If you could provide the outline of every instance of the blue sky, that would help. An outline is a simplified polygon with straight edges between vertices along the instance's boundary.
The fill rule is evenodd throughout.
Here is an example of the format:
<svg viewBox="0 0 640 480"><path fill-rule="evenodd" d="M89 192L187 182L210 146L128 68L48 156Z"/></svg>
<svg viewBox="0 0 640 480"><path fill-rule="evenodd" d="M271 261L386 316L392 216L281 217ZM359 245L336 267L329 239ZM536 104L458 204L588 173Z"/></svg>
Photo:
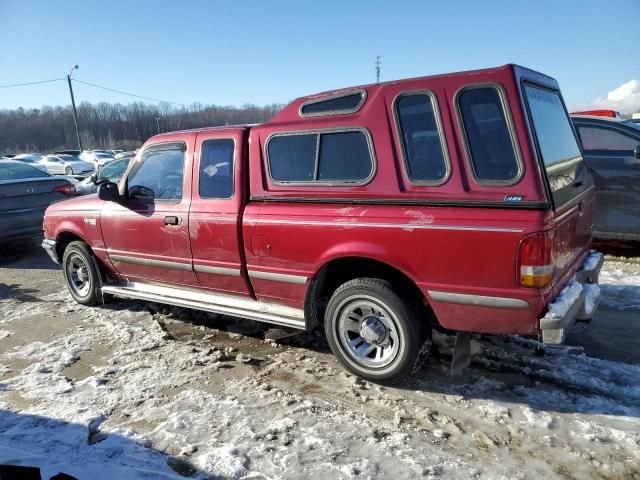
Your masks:
<svg viewBox="0 0 640 480"><path fill-rule="evenodd" d="M587 105L623 83L640 78L640 0L538 0L531 2L493 0L385 1L254 2L93 0L0 0L0 85L64 77L74 63L81 67L74 75L83 80L142 95L188 104L195 102L229 105L283 103L301 95L375 81L374 61L377 54L382 56L382 80L501 65L512 61L558 78L569 106ZM60 82L25 87L0 89L0 108L35 107L70 103L66 83ZM78 84L74 85L77 101L130 103L136 99Z"/></svg>

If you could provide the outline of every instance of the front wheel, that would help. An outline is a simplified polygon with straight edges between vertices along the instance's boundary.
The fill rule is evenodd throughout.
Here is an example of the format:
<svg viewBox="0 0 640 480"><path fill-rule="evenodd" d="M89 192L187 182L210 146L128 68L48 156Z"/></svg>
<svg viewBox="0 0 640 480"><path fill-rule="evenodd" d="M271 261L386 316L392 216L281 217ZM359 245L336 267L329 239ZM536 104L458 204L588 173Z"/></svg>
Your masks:
<svg viewBox="0 0 640 480"><path fill-rule="evenodd" d="M68 175L73 175L73 171L72 167L66 167L65 170L65 174Z"/></svg>
<svg viewBox="0 0 640 480"><path fill-rule="evenodd" d="M79 241L74 241L67 246L64 252L62 264L64 276L70 293L78 303L86 305L96 305L101 303L101 281L100 274L93 259L93 255L89 247L85 242Z"/></svg>
<svg viewBox="0 0 640 480"><path fill-rule="evenodd" d="M358 278L345 283L334 292L327 306L325 317L325 333L331 349L343 366L353 373L368 380L380 382L398 381L410 374L419 366L430 344L430 329L428 319L416 300L408 296L398 294L389 282L383 280L370 278Z"/></svg>

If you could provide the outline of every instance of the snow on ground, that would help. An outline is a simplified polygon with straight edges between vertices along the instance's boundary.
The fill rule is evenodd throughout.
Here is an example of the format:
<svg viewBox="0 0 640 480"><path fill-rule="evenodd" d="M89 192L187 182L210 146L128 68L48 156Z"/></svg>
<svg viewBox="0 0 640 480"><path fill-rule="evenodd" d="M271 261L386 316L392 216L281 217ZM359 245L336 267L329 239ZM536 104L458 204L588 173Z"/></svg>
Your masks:
<svg viewBox="0 0 640 480"><path fill-rule="evenodd" d="M99 308L81 307L64 290L27 303L11 297L0 304L0 463L42 466L45 479L61 471L83 479L198 478L535 478L640 478L640 366L585 355L579 347L556 347L540 352L534 339L483 336L474 338L472 366L455 379L447 374L454 338L437 333L438 356L413 378L393 388L358 380L341 369L318 334L301 334L276 342L263 340L267 326L142 302L119 301ZM640 264L606 262L601 281L603 296L600 308L637 313L640 307Z"/></svg>

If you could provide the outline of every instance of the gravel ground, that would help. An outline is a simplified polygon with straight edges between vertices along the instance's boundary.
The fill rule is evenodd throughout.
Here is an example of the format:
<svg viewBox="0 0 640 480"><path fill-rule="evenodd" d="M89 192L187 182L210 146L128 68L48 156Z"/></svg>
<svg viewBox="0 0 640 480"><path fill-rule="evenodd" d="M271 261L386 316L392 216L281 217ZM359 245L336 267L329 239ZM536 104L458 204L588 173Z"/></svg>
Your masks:
<svg viewBox="0 0 640 480"><path fill-rule="evenodd" d="M61 471L83 479L140 478L509 478L640 479L640 261L609 256L602 275L603 301L591 325L578 325L570 334L568 345L540 350L533 339L477 335L472 342L473 364L456 378L447 375L453 338L436 334L437 356L412 378L392 388L358 380L339 367L321 336L271 328L261 324L143 302L119 301L94 309L75 304L65 290L59 270L37 246L2 247L0 261L0 463L40 466L45 479Z"/></svg>

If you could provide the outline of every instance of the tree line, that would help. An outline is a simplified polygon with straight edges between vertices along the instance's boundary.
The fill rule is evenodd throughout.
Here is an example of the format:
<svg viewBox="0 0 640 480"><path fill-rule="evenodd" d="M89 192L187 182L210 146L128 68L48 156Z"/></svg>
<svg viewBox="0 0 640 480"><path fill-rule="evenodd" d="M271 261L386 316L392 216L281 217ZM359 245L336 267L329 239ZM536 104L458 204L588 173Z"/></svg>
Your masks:
<svg viewBox="0 0 640 480"><path fill-rule="evenodd" d="M137 148L149 137L160 132L202 127L265 122L281 109L282 105L273 104L261 107L249 104L239 107L231 107L196 104L186 107L177 107L164 103L152 105L139 102L126 105L106 103L91 104L83 101L77 108L79 130L84 149L120 149L129 150ZM77 148L77 138L71 106L44 106L38 109L30 109L0 110L0 154L33 152L48 153L58 150Z"/></svg>

